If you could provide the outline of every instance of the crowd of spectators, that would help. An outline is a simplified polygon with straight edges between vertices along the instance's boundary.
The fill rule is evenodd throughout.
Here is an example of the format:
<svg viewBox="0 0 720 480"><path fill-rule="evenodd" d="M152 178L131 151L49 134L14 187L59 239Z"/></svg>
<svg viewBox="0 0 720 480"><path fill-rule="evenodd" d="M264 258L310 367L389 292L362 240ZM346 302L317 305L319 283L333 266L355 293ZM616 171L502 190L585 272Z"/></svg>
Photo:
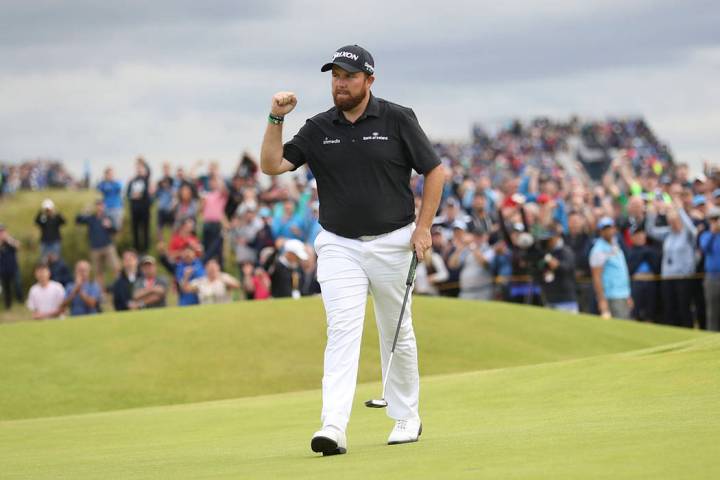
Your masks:
<svg viewBox="0 0 720 480"><path fill-rule="evenodd" d="M42 190L48 188L64 188L72 185L76 182L63 165L61 161L55 160L37 159L23 162L15 165L0 161L0 198L4 196L10 196L20 190Z"/></svg>
<svg viewBox="0 0 720 480"><path fill-rule="evenodd" d="M418 265L415 292L421 294L533 304L566 311L594 313L604 316L718 330L720 323L720 170L717 165L706 164L703 172L691 178L688 165L676 162L641 119L584 122L574 118L562 123L540 118L527 123L515 121L491 133L477 125L470 143L439 143L434 145L447 173L442 202L432 228L433 251ZM305 296L319 293L313 243L320 229L317 186L309 171L300 171L290 178L259 179L257 163L246 153L230 176L224 176L217 163L189 168L164 164L157 179L143 158L136 160L134 176L126 183L117 179L112 168L105 169L94 208L71 220L87 229L90 259L77 262L74 277L60 255L61 229L68 222L48 198L35 219L41 233L41 258L27 304L35 318L94 313L108 304L103 298L109 295L116 310L156 308L168 305L168 293L176 292L178 306L228 302L234 298L257 299ZM115 237L128 221L133 247L118 254ZM0 229L0 266L15 247L12 239ZM16 277L6 268L1 272L6 303ZM410 183L419 206L422 189L422 176L413 176Z"/></svg>

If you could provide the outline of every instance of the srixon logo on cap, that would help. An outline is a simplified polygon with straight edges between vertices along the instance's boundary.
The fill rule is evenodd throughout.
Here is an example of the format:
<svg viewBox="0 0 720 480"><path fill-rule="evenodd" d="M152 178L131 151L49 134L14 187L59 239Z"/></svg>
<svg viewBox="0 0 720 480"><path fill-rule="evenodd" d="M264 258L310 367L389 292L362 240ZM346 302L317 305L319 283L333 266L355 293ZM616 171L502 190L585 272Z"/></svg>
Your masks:
<svg viewBox="0 0 720 480"><path fill-rule="evenodd" d="M343 51L339 51L334 54L333 59L333 60L339 57L348 58L356 61L356 60L360 59L358 55L351 52Z"/></svg>

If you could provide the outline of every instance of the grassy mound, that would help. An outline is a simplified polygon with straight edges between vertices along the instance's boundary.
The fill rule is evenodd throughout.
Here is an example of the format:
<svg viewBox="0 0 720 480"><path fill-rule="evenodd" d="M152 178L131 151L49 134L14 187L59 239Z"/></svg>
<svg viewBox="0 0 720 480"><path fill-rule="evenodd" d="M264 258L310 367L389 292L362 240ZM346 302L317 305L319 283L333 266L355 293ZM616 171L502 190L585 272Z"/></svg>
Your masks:
<svg viewBox="0 0 720 480"><path fill-rule="evenodd" d="M90 318L77 318L41 323L19 323L0 326L0 420L94 412L147 406L186 403L320 388L325 331L324 311L319 297L297 301L245 302L226 305L178 308L130 313L113 313ZM634 350L706 336L700 332L556 313L545 309L447 299L416 298L413 310L420 351L422 376L517 366ZM370 313L367 320L359 378L362 383L380 379L377 333Z"/></svg>
<svg viewBox="0 0 720 480"><path fill-rule="evenodd" d="M424 378L422 395L423 435L419 443L399 446L383 445L392 423L379 411L362 408L361 400L379 393L377 383L360 386L349 431L349 455L321 458L309 451L309 438L318 424L320 392L311 391L178 406L148 408L87 415L0 422L0 468L5 479L184 478L251 478L266 479L338 478L349 479L388 478L435 479L439 478L612 479L667 478L715 479L720 473L720 336L707 336L657 348L561 362ZM587 333L581 318L574 322L565 325ZM607 328L623 330L624 324L609 322ZM478 351L491 342L477 338ZM653 329L638 329L650 335Z"/></svg>

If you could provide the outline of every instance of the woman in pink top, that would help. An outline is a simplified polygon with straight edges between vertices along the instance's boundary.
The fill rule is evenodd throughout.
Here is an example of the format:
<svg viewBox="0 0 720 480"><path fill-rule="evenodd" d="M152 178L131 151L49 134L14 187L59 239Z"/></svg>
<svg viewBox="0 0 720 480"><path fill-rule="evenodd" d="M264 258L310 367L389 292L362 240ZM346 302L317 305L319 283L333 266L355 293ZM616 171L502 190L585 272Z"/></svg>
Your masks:
<svg viewBox="0 0 720 480"><path fill-rule="evenodd" d="M228 199L228 195L224 181L218 174L210 178L208 184L210 190L203 194L201 201L201 207L203 223L202 240L204 250L206 253L206 258L216 258L222 268L223 265L223 228L227 228L228 222L224 209Z"/></svg>
<svg viewBox="0 0 720 480"><path fill-rule="evenodd" d="M247 298L257 300L262 300L270 298L270 293L271 281L268 273L261 267L256 267L250 262L244 262L241 268L243 288Z"/></svg>

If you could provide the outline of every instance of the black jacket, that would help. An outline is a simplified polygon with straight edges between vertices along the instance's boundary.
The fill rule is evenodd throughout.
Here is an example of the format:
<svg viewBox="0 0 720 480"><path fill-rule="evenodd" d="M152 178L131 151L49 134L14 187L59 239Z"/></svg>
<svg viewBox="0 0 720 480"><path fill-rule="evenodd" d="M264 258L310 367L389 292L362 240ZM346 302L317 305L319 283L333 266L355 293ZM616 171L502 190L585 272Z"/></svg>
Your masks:
<svg viewBox="0 0 720 480"><path fill-rule="evenodd" d="M51 279L60 283L64 286L73 281L72 275L66 263L61 259L59 258L54 261L48 263L48 267L51 275Z"/></svg>
<svg viewBox="0 0 720 480"><path fill-rule="evenodd" d="M629 274L631 275L635 274L642 263L646 261L654 274L660 274L661 270L661 255L656 248L648 245L642 246L634 246L629 249L627 260Z"/></svg>
<svg viewBox="0 0 720 480"><path fill-rule="evenodd" d="M575 257L573 252L568 246L564 245L559 248L554 249L550 254L559 261L558 267L552 271L554 277L551 282L546 282L542 278L540 284L543 294L546 303L555 303L572 302L576 301Z"/></svg>
<svg viewBox="0 0 720 480"><path fill-rule="evenodd" d="M49 215L40 210L35 219L35 222L41 230L41 242L46 243L56 242L61 240L60 227L66 223L64 217L59 212L53 215Z"/></svg>
<svg viewBox="0 0 720 480"><path fill-rule="evenodd" d="M577 274L587 277L591 277L591 270L589 264L589 253L593 243L591 237L586 233L582 233L576 236L566 235L565 242L573 251L575 258L575 267Z"/></svg>
<svg viewBox="0 0 720 480"><path fill-rule="evenodd" d="M134 282L131 282L126 273L123 270L118 278L117 278L112 287L113 297L113 303L115 310L120 311L128 310L128 304L131 299L132 301Z"/></svg>

